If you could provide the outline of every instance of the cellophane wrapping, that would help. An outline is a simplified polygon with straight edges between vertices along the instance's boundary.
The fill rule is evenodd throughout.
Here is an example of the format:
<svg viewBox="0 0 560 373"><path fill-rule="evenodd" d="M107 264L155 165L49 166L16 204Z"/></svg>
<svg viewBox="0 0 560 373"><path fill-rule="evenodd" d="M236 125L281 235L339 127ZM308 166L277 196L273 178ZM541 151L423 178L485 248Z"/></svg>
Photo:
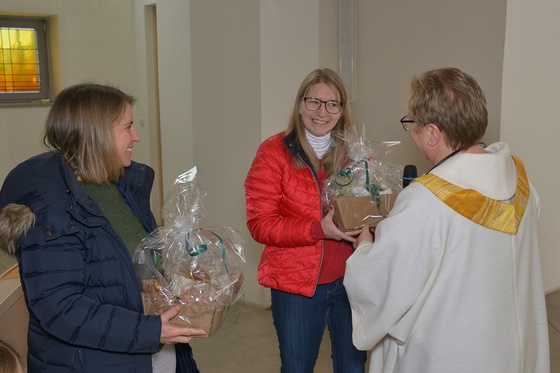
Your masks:
<svg viewBox="0 0 560 373"><path fill-rule="evenodd" d="M374 227L387 216L395 201L397 194L403 189L402 180L403 166L384 161L379 159L393 151L399 142L372 142L356 131L345 131L347 132L335 134L342 137L347 146L350 163L336 174L326 178L323 196L324 205L327 212L331 207L335 209L334 222L342 230L349 230L358 229L365 224Z"/></svg>
<svg viewBox="0 0 560 373"><path fill-rule="evenodd" d="M206 213L204 202L207 194L202 185L202 181L195 167L177 178L166 196L162 212L166 224L150 233L139 245L135 251L133 259L137 276L141 284L145 313L158 315L176 304L182 310L170 321L179 325L203 328L209 337L219 328L229 307L235 302L240 293L243 277L241 266L245 261L244 252L245 243L239 232L230 227L216 228L201 228L200 224Z"/></svg>

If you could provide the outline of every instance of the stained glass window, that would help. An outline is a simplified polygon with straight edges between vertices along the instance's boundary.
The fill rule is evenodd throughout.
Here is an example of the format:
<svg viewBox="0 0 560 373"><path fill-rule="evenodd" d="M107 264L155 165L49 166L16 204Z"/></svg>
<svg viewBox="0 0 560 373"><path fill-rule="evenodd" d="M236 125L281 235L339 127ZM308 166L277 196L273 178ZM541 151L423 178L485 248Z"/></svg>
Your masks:
<svg viewBox="0 0 560 373"><path fill-rule="evenodd" d="M50 91L49 85L46 43L46 20L15 18L0 18L0 102L27 102L48 99Z"/></svg>

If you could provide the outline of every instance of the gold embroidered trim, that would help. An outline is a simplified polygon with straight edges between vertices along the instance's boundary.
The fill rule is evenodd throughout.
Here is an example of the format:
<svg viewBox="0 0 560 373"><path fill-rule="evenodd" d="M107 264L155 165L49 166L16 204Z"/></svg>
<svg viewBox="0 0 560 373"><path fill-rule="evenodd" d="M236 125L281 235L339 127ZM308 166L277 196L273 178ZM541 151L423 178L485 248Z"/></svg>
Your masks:
<svg viewBox="0 0 560 373"><path fill-rule="evenodd" d="M465 189L450 183L443 179L432 174L427 174L415 179L414 182L419 182L426 186L435 196L451 208L456 212L477 224L495 230L510 234L516 234L528 202L529 192L529 184L523 163L519 158L513 156L517 169L517 185L513 204L492 199L487 197L472 189Z"/></svg>

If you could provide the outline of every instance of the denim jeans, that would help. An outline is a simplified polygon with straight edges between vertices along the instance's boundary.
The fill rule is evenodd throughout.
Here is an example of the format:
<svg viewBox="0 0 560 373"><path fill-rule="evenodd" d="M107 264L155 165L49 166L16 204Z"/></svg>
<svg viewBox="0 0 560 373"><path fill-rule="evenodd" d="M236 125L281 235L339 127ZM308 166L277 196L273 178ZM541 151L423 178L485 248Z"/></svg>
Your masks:
<svg viewBox="0 0 560 373"><path fill-rule="evenodd" d="M273 319L279 342L281 362L281 372L288 373L312 373L317 359L325 327L328 326L331 342L331 356L333 360L333 373L365 373L366 351L360 351L355 348L352 342L352 332L351 311L346 292L343 285L343 279L341 278L328 284L318 285L312 298L271 289L271 303Z"/></svg>

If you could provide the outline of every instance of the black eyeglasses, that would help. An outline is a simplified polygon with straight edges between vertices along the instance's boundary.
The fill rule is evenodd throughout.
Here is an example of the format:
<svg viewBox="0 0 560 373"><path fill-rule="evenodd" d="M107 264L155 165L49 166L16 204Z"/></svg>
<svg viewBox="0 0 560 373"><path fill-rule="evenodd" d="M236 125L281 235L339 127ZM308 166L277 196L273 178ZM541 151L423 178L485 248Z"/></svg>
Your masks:
<svg viewBox="0 0 560 373"><path fill-rule="evenodd" d="M415 123L415 121L407 118L409 116L407 115L406 115L400 119L400 123L402 124L404 130L406 131L410 131L412 122L413 123Z"/></svg>
<svg viewBox="0 0 560 373"><path fill-rule="evenodd" d="M327 112L331 114L338 114L342 110L343 104L339 101L333 100L323 101L317 98L313 97L302 97L306 109L312 111L318 111L323 103Z"/></svg>

